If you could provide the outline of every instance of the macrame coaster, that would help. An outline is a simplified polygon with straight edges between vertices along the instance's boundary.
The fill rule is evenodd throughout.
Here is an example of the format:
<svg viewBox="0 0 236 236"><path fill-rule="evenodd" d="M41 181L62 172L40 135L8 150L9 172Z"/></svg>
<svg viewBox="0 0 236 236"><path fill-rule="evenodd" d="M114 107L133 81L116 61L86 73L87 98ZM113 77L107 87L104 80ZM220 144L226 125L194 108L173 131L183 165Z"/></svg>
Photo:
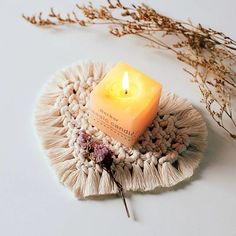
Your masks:
<svg viewBox="0 0 236 236"><path fill-rule="evenodd" d="M121 183L125 191L148 191L153 190L159 187L170 187L192 176L202 157L202 153L207 143L207 131L206 126L200 114L192 106L188 101L171 94L163 94L161 100L158 114L152 124L140 138L136 144L131 148L127 148L115 140L109 137L88 123L88 107L89 95L98 82L102 79L111 67L106 64L100 64L88 62L81 62L66 68L58 72L46 86L39 100L36 115L36 123L37 129L42 141L43 147L49 159L61 182L69 188L79 198L85 198L91 196L113 194L118 192L117 188L106 171L100 168L94 161L88 160L82 155L82 151L76 142L80 130L83 129L94 137L98 141L104 144L114 153L115 177L117 181Z"/></svg>

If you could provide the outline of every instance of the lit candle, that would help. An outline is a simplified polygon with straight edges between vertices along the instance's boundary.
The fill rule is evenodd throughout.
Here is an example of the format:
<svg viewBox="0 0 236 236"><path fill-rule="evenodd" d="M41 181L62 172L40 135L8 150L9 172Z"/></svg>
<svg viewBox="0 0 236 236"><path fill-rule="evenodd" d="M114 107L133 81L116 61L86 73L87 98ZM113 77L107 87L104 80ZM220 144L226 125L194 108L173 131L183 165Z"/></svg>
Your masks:
<svg viewBox="0 0 236 236"><path fill-rule="evenodd" d="M89 110L89 122L105 133L128 147L132 146L137 140L140 135L144 132L147 127L153 120L157 113L162 87L162 85L154 80L128 65L121 62L116 65L94 89L90 95Z"/></svg>

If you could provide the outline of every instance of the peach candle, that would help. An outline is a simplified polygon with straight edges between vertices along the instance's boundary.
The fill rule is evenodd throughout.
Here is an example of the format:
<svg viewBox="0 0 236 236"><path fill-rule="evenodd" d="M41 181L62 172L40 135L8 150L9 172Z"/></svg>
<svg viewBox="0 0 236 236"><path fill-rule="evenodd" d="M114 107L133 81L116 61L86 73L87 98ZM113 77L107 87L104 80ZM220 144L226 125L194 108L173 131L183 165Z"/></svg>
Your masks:
<svg viewBox="0 0 236 236"><path fill-rule="evenodd" d="M122 62L120 62L114 67L94 89L90 95L89 110L89 122L105 133L128 147L132 146L136 142L138 138L152 121L156 115L160 98L162 87L162 85L149 77L128 65Z"/></svg>

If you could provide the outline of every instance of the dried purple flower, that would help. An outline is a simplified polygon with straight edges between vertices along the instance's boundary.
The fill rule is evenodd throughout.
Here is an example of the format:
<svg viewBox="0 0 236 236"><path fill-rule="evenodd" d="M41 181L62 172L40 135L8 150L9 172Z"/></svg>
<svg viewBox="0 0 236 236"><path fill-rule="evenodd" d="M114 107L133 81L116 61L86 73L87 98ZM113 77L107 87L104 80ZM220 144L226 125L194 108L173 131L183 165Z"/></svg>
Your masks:
<svg viewBox="0 0 236 236"><path fill-rule="evenodd" d="M99 164L104 168L108 170L110 169L113 162L112 155L110 151L107 147L102 144L99 144L95 143L94 150L92 157L95 161L95 162Z"/></svg>
<svg viewBox="0 0 236 236"><path fill-rule="evenodd" d="M83 130L81 130L77 139L77 143L84 149L89 151L93 151L94 142L91 135L90 135Z"/></svg>
<svg viewBox="0 0 236 236"><path fill-rule="evenodd" d="M110 155L110 153L109 149L105 146L101 144L97 144L97 142L94 147L93 157L97 163L101 163L106 157L106 156Z"/></svg>
<svg viewBox="0 0 236 236"><path fill-rule="evenodd" d="M77 143L85 150L89 152L90 154L89 158L92 160L93 160L98 164L107 169L107 170L110 169L113 161L112 156L112 154L108 148L102 144L99 143L94 140L90 134L86 133L86 131L82 130L81 130L77 139Z"/></svg>
<svg viewBox="0 0 236 236"><path fill-rule="evenodd" d="M129 211L126 202L123 191L123 188L121 184L117 181L116 180L113 173L112 166L113 160L111 151L104 145L97 142L93 139L91 135L87 133L83 130L81 130L77 139L77 144L81 146L84 150L88 152L88 158L91 160L95 161L95 163L99 164L101 168L107 171L111 178L117 186L120 194L123 200L124 205L126 210L127 216L130 217Z"/></svg>

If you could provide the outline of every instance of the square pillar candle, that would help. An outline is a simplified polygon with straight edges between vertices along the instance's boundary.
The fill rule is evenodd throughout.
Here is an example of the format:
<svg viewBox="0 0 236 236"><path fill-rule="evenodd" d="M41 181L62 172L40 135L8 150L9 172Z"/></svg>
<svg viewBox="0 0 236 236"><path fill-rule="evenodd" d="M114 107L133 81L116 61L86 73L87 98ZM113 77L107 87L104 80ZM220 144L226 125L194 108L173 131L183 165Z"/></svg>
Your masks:
<svg viewBox="0 0 236 236"><path fill-rule="evenodd" d="M122 62L118 62L104 78L94 89L90 94L89 109L89 122L106 134L128 147L131 147L136 142L138 138L152 122L157 113L159 101L161 95L162 85L141 72Z"/></svg>

